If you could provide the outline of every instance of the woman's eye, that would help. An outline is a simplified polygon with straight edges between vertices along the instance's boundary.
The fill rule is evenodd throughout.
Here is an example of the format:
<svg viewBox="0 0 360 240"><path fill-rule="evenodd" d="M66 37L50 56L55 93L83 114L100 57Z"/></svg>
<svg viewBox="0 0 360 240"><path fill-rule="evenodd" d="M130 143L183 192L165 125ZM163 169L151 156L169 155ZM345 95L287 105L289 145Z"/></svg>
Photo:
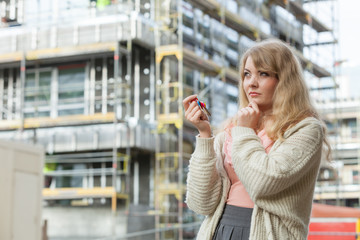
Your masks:
<svg viewBox="0 0 360 240"><path fill-rule="evenodd" d="M271 76L269 74L265 72L261 72L260 75L263 76Z"/></svg>
<svg viewBox="0 0 360 240"><path fill-rule="evenodd" d="M244 76L246 77L250 76L250 73L248 72L244 72Z"/></svg>

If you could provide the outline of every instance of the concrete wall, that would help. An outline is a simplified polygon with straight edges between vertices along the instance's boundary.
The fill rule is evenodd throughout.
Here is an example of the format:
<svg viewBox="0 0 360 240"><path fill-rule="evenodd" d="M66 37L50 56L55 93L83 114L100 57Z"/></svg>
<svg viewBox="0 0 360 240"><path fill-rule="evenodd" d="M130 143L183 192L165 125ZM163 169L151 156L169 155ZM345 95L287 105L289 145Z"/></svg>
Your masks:
<svg viewBox="0 0 360 240"><path fill-rule="evenodd" d="M1 194L0 201L0 240L37 240L41 239L41 210L43 177L42 172L44 157L44 149L28 144L16 142L0 141L0 190Z"/></svg>
<svg viewBox="0 0 360 240"><path fill-rule="evenodd" d="M115 216L113 216L110 206L98 207L73 207L51 206L43 208L43 219L48 219L48 236L50 240L71 239L94 239L110 237L114 231L117 237L126 234L127 220L127 216L124 211L124 209L118 209Z"/></svg>

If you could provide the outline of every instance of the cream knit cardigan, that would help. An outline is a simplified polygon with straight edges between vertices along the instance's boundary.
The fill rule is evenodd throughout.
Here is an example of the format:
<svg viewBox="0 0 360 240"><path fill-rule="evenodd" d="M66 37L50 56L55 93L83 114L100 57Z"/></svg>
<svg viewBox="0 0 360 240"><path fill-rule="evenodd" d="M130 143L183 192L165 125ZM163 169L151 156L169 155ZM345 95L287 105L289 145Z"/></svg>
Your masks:
<svg viewBox="0 0 360 240"><path fill-rule="evenodd" d="M253 129L242 127L233 127L232 132L233 139L232 156L232 161L236 173L248 192L255 204L252 216L250 234L250 240L303 240L307 238L314 190L320 163L322 149L323 135L322 125L317 119L310 117L303 120L293 127L285 132L283 141L277 140L267 155L258 137ZM189 171L187 179L187 187L186 202L189 208L199 214L206 216L197 235L197 239L204 240L211 239L222 213L227 197L230 186L229 180L223 167L223 159L222 146L225 139L223 131L214 138L197 138L195 150L190 160Z"/></svg>

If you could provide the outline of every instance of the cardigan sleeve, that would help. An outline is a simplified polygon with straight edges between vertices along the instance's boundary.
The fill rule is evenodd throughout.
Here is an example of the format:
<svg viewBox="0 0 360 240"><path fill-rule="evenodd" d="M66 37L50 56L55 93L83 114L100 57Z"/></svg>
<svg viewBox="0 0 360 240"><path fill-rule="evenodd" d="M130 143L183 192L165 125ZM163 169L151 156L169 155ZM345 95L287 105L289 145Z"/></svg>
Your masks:
<svg viewBox="0 0 360 240"><path fill-rule="evenodd" d="M236 174L244 185L254 202L260 197L265 197L279 193L295 183L313 167L318 166L321 156L323 137L323 132L321 124L318 120L312 118L309 120L303 120L290 130L292 133L284 133L285 140L279 144L267 154L262 146L259 138L252 129L243 127L235 127L232 131L233 140L232 159Z"/></svg>
<svg viewBox="0 0 360 240"><path fill-rule="evenodd" d="M204 138L196 137L196 145L195 150L191 157L189 167L189 171L187 175L187 184L186 203L190 209L199 214L205 215L209 215L213 213L218 205L221 198L221 193L222 185L220 176L216 168L216 154L214 148L214 137L210 138Z"/></svg>

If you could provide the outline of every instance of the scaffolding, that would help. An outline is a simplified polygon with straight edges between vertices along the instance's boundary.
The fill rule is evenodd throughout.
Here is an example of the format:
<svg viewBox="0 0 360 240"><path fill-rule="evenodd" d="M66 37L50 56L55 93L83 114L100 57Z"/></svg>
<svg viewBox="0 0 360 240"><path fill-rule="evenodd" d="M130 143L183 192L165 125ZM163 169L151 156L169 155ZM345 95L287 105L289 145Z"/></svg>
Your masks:
<svg viewBox="0 0 360 240"><path fill-rule="evenodd" d="M120 19L114 23L97 23L71 29L53 25L49 29L40 27L31 31L24 27L19 31L9 31L2 41L11 45L12 52L1 54L0 61L6 68L0 70L1 94L2 98L1 105L0 128L7 133L14 132L8 137L45 145L47 151L44 174L47 183L43 190L43 199L51 205L56 201L68 202L73 206L91 206L98 198L103 205L109 198L112 214L112 235L115 235L115 216L117 212L117 202L119 198L125 201L125 206L129 205L131 155L129 142L120 139L120 135L131 136L128 120L131 116L132 54L132 35L123 35L127 23ZM104 135L100 130L105 130L114 137L103 145ZM81 112L63 116L62 112L78 108ZM86 143L80 146L84 140L79 140L86 135L90 138ZM69 135L68 144L64 146L65 139L61 139L67 134ZM120 13L130 19L130 7L129 11ZM77 84L77 74L84 78ZM97 130L93 130L91 126L99 126ZM112 14L114 9L109 9ZM53 66L57 62L61 64Z"/></svg>
<svg viewBox="0 0 360 240"><path fill-rule="evenodd" d="M178 232L158 232L155 239L183 239L182 235L183 211L183 197L185 190L183 179L183 115L182 107L183 91L182 79L183 75L182 67L183 67L182 27L181 29L182 22L181 1L176 1L176 6L172 6L170 1L166 4L156 1L155 7L156 11L155 19L157 23L155 30L155 51L156 75L155 79L156 83L156 113L157 125L155 163L155 210L157 213L155 217L155 227L158 229L163 229L168 226L179 226ZM176 67L175 75L171 75L170 69L171 67L170 56L175 56L175 64L172 65ZM173 42L171 40L175 31L178 33ZM178 138L175 142L170 139L175 136Z"/></svg>
<svg viewBox="0 0 360 240"><path fill-rule="evenodd" d="M276 37L289 42L306 70L318 78L328 78L333 74L303 54L305 47L301 27L293 28L294 22L306 25L320 33L331 30L318 20L297 1L226 1L204 0L134 1L119 1L100 10L92 7L74 16L74 22L48 27L21 28L23 32L7 30L0 39L0 92L4 99L0 103L2 111L0 126L3 136L18 137L45 145L48 153L46 163L77 165L76 169L59 169L46 172L46 176L54 180L42 193L47 201L70 200L75 205L91 205L97 198L101 202L111 199L112 213L116 212L118 199L125 199L126 214L154 217L154 228L151 233L158 239L184 239L186 234L195 234L201 218L188 210L184 201L186 172L189 159L194 147L194 128L183 119L182 98L191 94L201 94L212 114L212 124L216 125L233 114L237 106L237 87L240 76L238 72L241 53L256 41ZM141 213L129 211L129 204L140 205L139 159L134 159L137 152L149 151L147 160L151 168L148 174L149 196L147 200L150 210ZM69 185L53 188L64 178L80 179L81 184ZM84 82L70 84L61 74L72 76L79 74ZM285 10L292 19L278 18L279 9ZM141 236L141 231L131 232L126 236ZM147 57L150 66L143 67L142 62ZM18 14L24 22L27 15ZM268 30L261 26L268 22ZM115 16L111 21L107 16ZM80 21L81 17L89 21ZM113 227L112 236L116 235Z"/></svg>
<svg viewBox="0 0 360 240"><path fill-rule="evenodd" d="M303 48L310 60L319 62L323 59L328 59L326 63L321 64L326 65L332 75L326 78L311 79L310 90L312 95L315 100L323 119L330 128L329 134L332 147L332 161L337 161L338 157L336 146L339 144L340 130L338 122L340 118L339 112L341 108L338 106L333 107L333 114L335 118L330 119L328 113L324 112L321 103L330 99L336 99L338 98L337 94L339 82L338 81L338 68L336 63L339 57L338 52L338 32L337 7L338 1L304 1L304 7L328 25L327 31L322 31L314 17L309 18L309 26L317 30L313 34L309 29L304 31L307 42ZM326 202L323 199L319 198L321 190L324 186L332 185L334 183L339 186L339 176L334 167L334 164L330 164L325 161L323 161L321 165L317 186L316 201ZM336 205L341 205L340 202L341 196L337 195ZM333 136L335 136L335 142L334 140Z"/></svg>

